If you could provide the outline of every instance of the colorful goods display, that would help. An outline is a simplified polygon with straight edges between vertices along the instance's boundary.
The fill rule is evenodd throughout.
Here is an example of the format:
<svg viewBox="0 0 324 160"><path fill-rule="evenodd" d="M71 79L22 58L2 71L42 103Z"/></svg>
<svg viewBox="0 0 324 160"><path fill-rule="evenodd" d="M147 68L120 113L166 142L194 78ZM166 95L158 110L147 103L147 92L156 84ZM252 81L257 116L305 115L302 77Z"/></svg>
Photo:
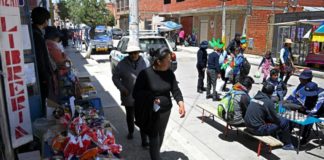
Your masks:
<svg viewBox="0 0 324 160"><path fill-rule="evenodd" d="M73 119L68 109L60 108L56 108L53 113L53 116L58 119L60 124L66 127L66 131L55 135L47 136L48 138L47 142L50 144L54 154L52 157L58 159L73 160L71 159L85 160L89 160L94 159L98 157L105 158L118 158L122 150L122 146L115 143L115 138L112 132L110 124L104 117L99 115L97 110L91 107L84 109L80 106L76 106L76 112Z"/></svg>

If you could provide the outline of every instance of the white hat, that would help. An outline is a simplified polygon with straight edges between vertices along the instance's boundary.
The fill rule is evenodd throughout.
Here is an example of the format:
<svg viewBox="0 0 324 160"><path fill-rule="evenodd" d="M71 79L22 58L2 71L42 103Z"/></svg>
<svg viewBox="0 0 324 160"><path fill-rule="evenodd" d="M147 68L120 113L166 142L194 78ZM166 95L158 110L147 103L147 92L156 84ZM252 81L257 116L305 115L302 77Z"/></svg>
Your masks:
<svg viewBox="0 0 324 160"><path fill-rule="evenodd" d="M127 53L136 52L138 52L142 50L137 46L128 46L126 50Z"/></svg>
<svg viewBox="0 0 324 160"><path fill-rule="evenodd" d="M285 43L293 43L291 39L287 38L285 39Z"/></svg>

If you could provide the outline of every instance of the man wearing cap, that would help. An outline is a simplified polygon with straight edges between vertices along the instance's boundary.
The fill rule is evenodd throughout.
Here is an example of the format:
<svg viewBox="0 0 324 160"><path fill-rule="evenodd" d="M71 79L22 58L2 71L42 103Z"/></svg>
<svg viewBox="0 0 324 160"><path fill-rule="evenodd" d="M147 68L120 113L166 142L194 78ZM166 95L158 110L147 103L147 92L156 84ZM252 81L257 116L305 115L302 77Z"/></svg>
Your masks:
<svg viewBox="0 0 324 160"><path fill-rule="evenodd" d="M311 82L313 77L312 72L310 69L304 69L302 73L299 75L299 79L300 83L297 87L287 99L286 102L287 104L285 105L290 106L289 103L301 105L304 105L306 97L304 95L300 94L300 91L304 88L307 83Z"/></svg>
<svg viewBox="0 0 324 160"><path fill-rule="evenodd" d="M126 109L126 118L129 132L127 136L128 139L133 139L134 125L134 113L135 115L134 99L132 95L134 86L138 75L142 70L147 68L149 66L148 65L145 61L142 56L139 55L141 49L137 46L128 46L127 50L126 51L129 55L119 62L115 69L113 73L112 79L115 85L119 90L121 94L121 98L122 104ZM145 149L146 148L148 147L148 143L147 136L142 132L141 131L142 145Z"/></svg>
<svg viewBox="0 0 324 160"><path fill-rule="evenodd" d="M291 76L294 69L294 65L292 60L292 56L291 49L292 40L287 38L288 39L285 39L284 45L282 49L280 51L280 70L281 68L280 75L280 79L283 79L285 75L284 83L288 84L287 83L290 77Z"/></svg>
<svg viewBox="0 0 324 160"><path fill-rule="evenodd" d="M227 52L230 53L234 54L236 48L240 47L241 45L241 35L240 33L236 33L235 36L236 37L232 40L231 41L226 49Z"/></svg>
<svg viewBox="0 0 324 160"><path fill-rule="evenodd" d="M317 111L321 111L319 107L316 112L314 112L314 108L316 107L318 101L319 95L322 90L320 89L316 83L312 82L308 82L305 86L305 87L300 90L300 95L304 95L302 96L305 97L305 101L303 106L302 104L299 108L299 113L302 113L306 115L310 115L314 116L317 114L321 114L321 113ZM301 145L306 145L308 141L308 139L310 135L311 129L313 126L313 124L308 124L310 125L305 125L302 134L302 138L300 142Z"/></svg>
<svg viewBox="0 0 324 160"><path fill-rule="evenodd" d="M204 88L204 84L205 72L207 65L207 53L206 49L208 48L208 42L206 41L204 41L200 43L200 48L197 53L197 62L196 67L198 71L198 80L197 91L198 93L202 93L202 92L207 90Z"/></svg>

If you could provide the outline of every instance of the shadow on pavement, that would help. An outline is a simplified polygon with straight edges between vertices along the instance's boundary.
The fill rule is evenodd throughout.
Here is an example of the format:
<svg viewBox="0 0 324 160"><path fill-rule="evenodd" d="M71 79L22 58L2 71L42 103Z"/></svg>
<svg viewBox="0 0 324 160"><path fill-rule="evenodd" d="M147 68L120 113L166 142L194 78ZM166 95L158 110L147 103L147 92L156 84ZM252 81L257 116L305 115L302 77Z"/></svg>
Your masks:
<svg viewBox="0 0 324 160"><path fill-rule="evenodd" d="M222 132L217 136L221 139L228 142L233 142L235 141L243 145L252 151L256 152L256 157L257 155L258 141L253 138L249 136L248 136L240 131L237 132L235 129L229 129L226 137L224 133L225 128L226 127L210 118L206 117L204 117L205 119L205 123L206 123L220 131ZM267 159L275 160L279 160L280 158L269 151L269 147L263 145L260 156L262 156ZM197 118L201 120L202 117L199 117Z"/></svg>
<svg viewBox="0 0 324 160"><path fill-rule="evenodd" d="M165 151L167 152L162 152L161 155L162 159L165 160L189 160L189 158L187 156L180 152L172 151Z"/></svg>
<svg viewBox="0 0 324 160"><path fill-rule="evenodd" d="M143 149L141 146L141 141L139 131L135 128L134 136L134 140L127 140L126 136L128 132L126 121L126 117L125 113L120 105L119 105L110 92L105 90L103 86L96 77L91 74L95 73L90 73L85 66L94 67L98 64L89 64L85 58L78 52L72 48L66 48L66 53L71 59L73 63L73 67L78 70L80 76L90 76L93 84L96 88L97 92L97 96L101 98L104 114L107 119L111 122L114 131L114 135L116 139L116 143L121 144L123 148L121 155L122 159L133 160L144 160L149 159L149 155L148 151ZM104 75L111 71L108 67ZM110 87L115 87L114 84L110 84L109 83Z"/></svg>

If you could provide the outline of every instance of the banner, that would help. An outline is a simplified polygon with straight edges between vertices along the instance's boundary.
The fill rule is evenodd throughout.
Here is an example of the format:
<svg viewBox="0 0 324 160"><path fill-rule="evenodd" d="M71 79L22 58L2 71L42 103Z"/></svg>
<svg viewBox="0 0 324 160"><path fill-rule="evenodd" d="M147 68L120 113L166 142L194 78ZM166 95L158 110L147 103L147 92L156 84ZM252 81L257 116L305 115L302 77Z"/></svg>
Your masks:
<svg viewBox="0 0 324 160"><path fill-rule="evenodd" d="M21 32L21 24L19 6L18 0L6 1L0 0L0 52L1 58L2 68L4 75L4 81L6 97L8 115L10 130L11 141L14 149L33 140L32 129L31 124L29 103L28 100L27 89L25 80L24 63L23 46Z"/></svg>

